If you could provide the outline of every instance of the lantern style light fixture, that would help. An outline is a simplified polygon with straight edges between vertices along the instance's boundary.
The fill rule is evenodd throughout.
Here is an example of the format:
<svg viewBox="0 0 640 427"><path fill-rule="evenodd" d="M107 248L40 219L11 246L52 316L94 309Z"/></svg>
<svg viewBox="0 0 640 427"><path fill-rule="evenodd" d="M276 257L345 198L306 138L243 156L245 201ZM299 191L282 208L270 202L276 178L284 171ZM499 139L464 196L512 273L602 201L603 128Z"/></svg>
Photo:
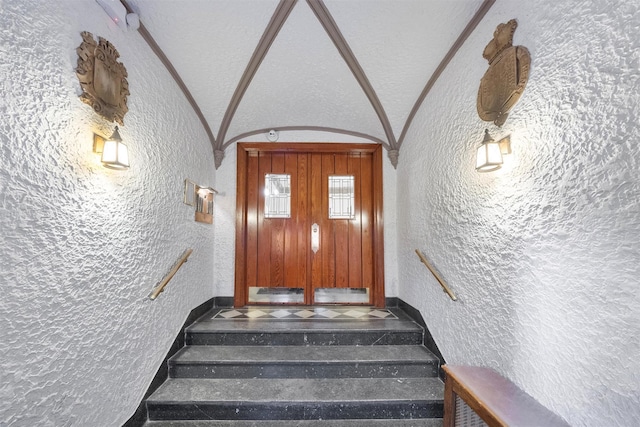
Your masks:
<svg viewBox="0 0 640 427"><path fill-rule="evenodd" d="M487 128L485 130L485 134L482 143L477 151L476 168L477 172L487 172L494 171L502 167L503 161L503 154L511 154L510 135L496 142L490 135Z"/></svg>
<svg viewBox="0 0 640 427"><path fill-rule="evenodd" d="M99 136L94 134L94 152L101 153L101 161L105 167L122 170L130 167L127 146L124 144L116 126L114 131L110 138L106 140Z"/></svg>

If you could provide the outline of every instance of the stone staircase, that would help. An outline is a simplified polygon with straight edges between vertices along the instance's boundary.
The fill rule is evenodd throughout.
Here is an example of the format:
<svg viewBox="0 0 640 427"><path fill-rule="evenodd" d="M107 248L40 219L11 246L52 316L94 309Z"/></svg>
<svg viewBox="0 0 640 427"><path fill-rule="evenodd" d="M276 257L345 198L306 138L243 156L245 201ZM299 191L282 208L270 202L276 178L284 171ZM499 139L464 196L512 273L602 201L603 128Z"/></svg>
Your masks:
<svg viewBox="0 0 640 427"><path fill-rule="evenodd" d="M256 307L243 309L213 309L186 330L186 346L169 360L169 378L146 402L149 419L145 425L150 427L273 426L442 426L443 400L443 385L438 376L439 360L423 346L423 329L398 308L379 310L363 307Z"/></svg>

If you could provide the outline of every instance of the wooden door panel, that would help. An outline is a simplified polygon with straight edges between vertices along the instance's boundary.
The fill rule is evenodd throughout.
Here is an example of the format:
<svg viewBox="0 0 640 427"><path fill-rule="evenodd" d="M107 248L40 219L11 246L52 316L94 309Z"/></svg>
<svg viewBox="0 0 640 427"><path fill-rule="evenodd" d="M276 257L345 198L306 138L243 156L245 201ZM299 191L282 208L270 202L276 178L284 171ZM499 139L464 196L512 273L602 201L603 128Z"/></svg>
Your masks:
<svg viewBox="0 0 640 427"><path fill-rule="evenodd" d="M373 179L363 179L360 184L361 198L361 236L362 258L361 262L362 276L361 280L363 287L371 287L374 282L374 263L373 220L374 213L373 206ZM361 159L361 176L372 177L373 173L373 160L371 156L366 156Z"/></svg>
<svg viewBox="0 0 640 427"><path fill-rule="evenodd" d="M247 203L246 218L247 235L246 246L247 248L245 256L246 260L246 280L247 286L258 286L257 270L258 262L258 214L259 190L260 186L258 166L259 158L257 153L252 153L253 155L249 155L247 159L246 190Z"/></svg>
<svg viewBox="0 0 640 427"><path fill-rule="evenodd" d="M271 155L271 168L270 172L276 174L280 174L285 173L285 154L283 153L274 153L272 154Z"/></svg>
<svg viewBox="0 0 640 427"><path fill-rule="evenodd" d="M349 156L348 163L348 175L352 175L356 177L355 184L355 204L356 218L352 221L348 221L349 249L348 287L353 288L365 287L362 278L362 206L362 192L361 188L363 179L361 173L361 153L354 153Z"/></svg>
<svg viewBox="0 0 640 427"><path fill-rule="evenodd" d="M284 286L285 238L285 222L291 220L282 218L265 218L263 226L269 230L267 237L271 245L270 254L270 259L264 259L265 263L270 265L270 278L266 287L280 287ZM280 153L273 153L271 156L271 162L270 173L279 174L285 173L284 160L284 154ZM264 190L262 197L264 201ZM264 202L261 204L264 206Z"/></svg>
<svg viewBox="0 0 640 427"><path fill-rule="evenodd" d="M329 207L328 198L328 176L334 174L335 157L334 153L322 154L321 188L322 186L321 199L321 212L319 225L321 237L320 250L322 254L322 273L321 282L314 287L335 288L335 248L334 239L335 233L334 226L335 222L328 220L328 211Z"/></svg>
<svg viewBox="0 0 640 427"><path fill-rule="evenodd" d="M311 224L309 221L310 212L309 199L309 155L306 153L300 153L293 155L296 159L296 167L292 174L296 176L296 185L295 204L292 203L297 213L295 223L292 222L291 237L292 242L296 242L296 249L292 255L293 259L292 261L291 270L295 270L296 277L294 283L292 278L288 286L294 288L304 288L305 296L305 301L310 301L311 295L308 284L308 272L310 268L309 257L311 250L310 234Z"/></svg>
<svg viewBox="0 0 640 427"><path fill-rule="evenodd" d="M318 224L322 233L324 225L322 219L323 218L322 211L323 207L322 190L322 164L323 158L322 154L314 153L310 154L311 160L310 170L309 197L311 208L311 224ZM316 253L310 252L311 262L311 271L310 284L313 289L322 286L323 280L323 257L324 251L321 250ZM320 238L320 248L325 243ZM311 231L309 226L308 234Z"/></svg>
<svg viewBox="0 0 640 427"><path fill-rule="evenodd" d="M266 286L269 287L280 287L284 286L284 276L285 242L284 223L285 219L279 218L272 218L265 221L270 227L270 239L271 245L270 256L270 260L265 260L265 264L270 264L270 279Z"/></svg>
<svg viewBox="0 0 640 427"><path fill-rule="evenodd" d="M349 287L349 253L350 249L349 230L349 223L354 221L346 219L327 219L332 223L334 232L333 239L335 256L333 260L335 275L334 287L343 288ZM348 157L349 153L334 154L334 168L333 175L340 175L344 176L348 174Z"/></svg>
<svg viewBox="0 0 640 427"><path fill-rule="evenodd" d="M256 286L259 287L271 287L271 231L270 222L265 221L264 193L265 189L264 182L264 178L267 173L271 173L271 153L259 153L258 172L259 182L258 180L257 221L258 249L257 272L258 272Z"/></svg>
<svg viewBox="0 0 640 427"><path fill-rule="evenodd" d="M291 181L291 206L292 214L290 219L284 220L284 279L283 286L289 288L305 287L305 283L300 282L299 277L304 277L305 265L301 265L299 261L299 255L303 250L298 244L298 221L301 215L304 215L304 211L301 212L299 204L300 194L300 190L304 183L299 185L298 162L298 154L292 153L288 153L284 155L284 173L289 174Z"/></svg>
<svg viewBox="0 0 640 427"><path fill-rule="evenodd" d="M248 144L238 143L238 181L236 248L236 274L236 305L247 304L248 287L281 287L305 289L305 304L313 303L315 288L370 288L371 301L380 306L384 305L381 204L381 147L370 144L281 144ZM329 219L328 179L330 175L350 175L354 177L355 191L355 219ZM291 188L291 218L265 218L265 176L269 173L290 175ZM311 226L314 222L320 226L320 250L314 254L311 250Z"/></svg>

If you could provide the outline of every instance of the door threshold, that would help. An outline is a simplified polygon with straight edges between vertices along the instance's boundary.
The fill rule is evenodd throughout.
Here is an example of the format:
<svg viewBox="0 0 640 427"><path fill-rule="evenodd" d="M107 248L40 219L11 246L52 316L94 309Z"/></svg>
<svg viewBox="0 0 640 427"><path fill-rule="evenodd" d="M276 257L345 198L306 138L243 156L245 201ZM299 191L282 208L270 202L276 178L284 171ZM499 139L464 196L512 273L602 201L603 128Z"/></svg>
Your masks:
<svg viewBox="0 0 640 427"><path fill-rule="evenodd" d="M352 320L356 319L363 320L390 319L397 319L397 316L388 308L381 309L370 306L353 305L337 306L269 306L261 305L259 306L250 306L239 308L230 308L222 309L214 315L214 319L233 320L294 320L299 321L322 320Z"/></svg>

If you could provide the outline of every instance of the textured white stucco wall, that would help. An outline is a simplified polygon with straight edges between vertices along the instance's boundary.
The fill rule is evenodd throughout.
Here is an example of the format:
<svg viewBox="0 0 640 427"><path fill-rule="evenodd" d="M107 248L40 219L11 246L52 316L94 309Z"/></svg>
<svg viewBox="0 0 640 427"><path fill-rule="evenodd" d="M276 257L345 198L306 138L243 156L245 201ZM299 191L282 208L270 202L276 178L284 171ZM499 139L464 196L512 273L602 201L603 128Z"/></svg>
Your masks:
<svg viewBox="0 0 640 427"><path fill-rule="evenodd" d="M94 0L42 1L0 1L0 258L0 426L119 426L132 415L190 310L212 297L213 249L214 227L193 222L193 210L182 203L183 180L188 177L206 185L214 185L212 148L195 115L167 72L137 33L119 31ZM129 111L120 132L130 150L131 168L124 172L103 168L92 151L93 131L109 136L114 128L79 100L80 87L74 72L83 29L106 38L116 46L127 69L130 92ZM146 298L153 286L161 280L185 248L194 248L194 254L173 279L166 292L153 302Z"/></svg>
<svg viewBox="0 0 640 427"><path fill-rule="evenodd" d="M237 145L233 144L226 150L224 160L220 168L216 171L217 189L220 193L216 197L215 245L216 249L215 268L216 274L214 279L215 295L220 296L234 296L235 225L237 153ZM383 188L385 256L385 293L387 297L397 296L398 288L398 280L396 240L397 236L396 221L396 204L395 195L396 172L384 152L383 169L384 184ZM327 132L311 131L284 131L279 133L279 142L328 142L351 143L371 143L371 141L343 134ZM257 134L242 140L246 142L268 142L265 134Z"/></svg>
<svg viewBox="0 0 640 427"><path fill-rule="evenodd" d="M640 226L640 129L640 3L614 0L566 1L541 0L536 2L498 1L446 69L421 108L403 146L398 169L398 242L400 297L419 308L448 363L490 366L506 376L574 426L640 426L640 295L638 285ZM478 84L488 65L481 55L496 26L513 18L519 21L514 44L528 47L532 57L530 80L522 98L502 129L480 120L475 109ZM486 127L497 138L511 133L514 152L500 171L480 175L474 171L475 153ZM416 248L423 250L460 298L458 302L451 302L413 253Z"/></svg>

